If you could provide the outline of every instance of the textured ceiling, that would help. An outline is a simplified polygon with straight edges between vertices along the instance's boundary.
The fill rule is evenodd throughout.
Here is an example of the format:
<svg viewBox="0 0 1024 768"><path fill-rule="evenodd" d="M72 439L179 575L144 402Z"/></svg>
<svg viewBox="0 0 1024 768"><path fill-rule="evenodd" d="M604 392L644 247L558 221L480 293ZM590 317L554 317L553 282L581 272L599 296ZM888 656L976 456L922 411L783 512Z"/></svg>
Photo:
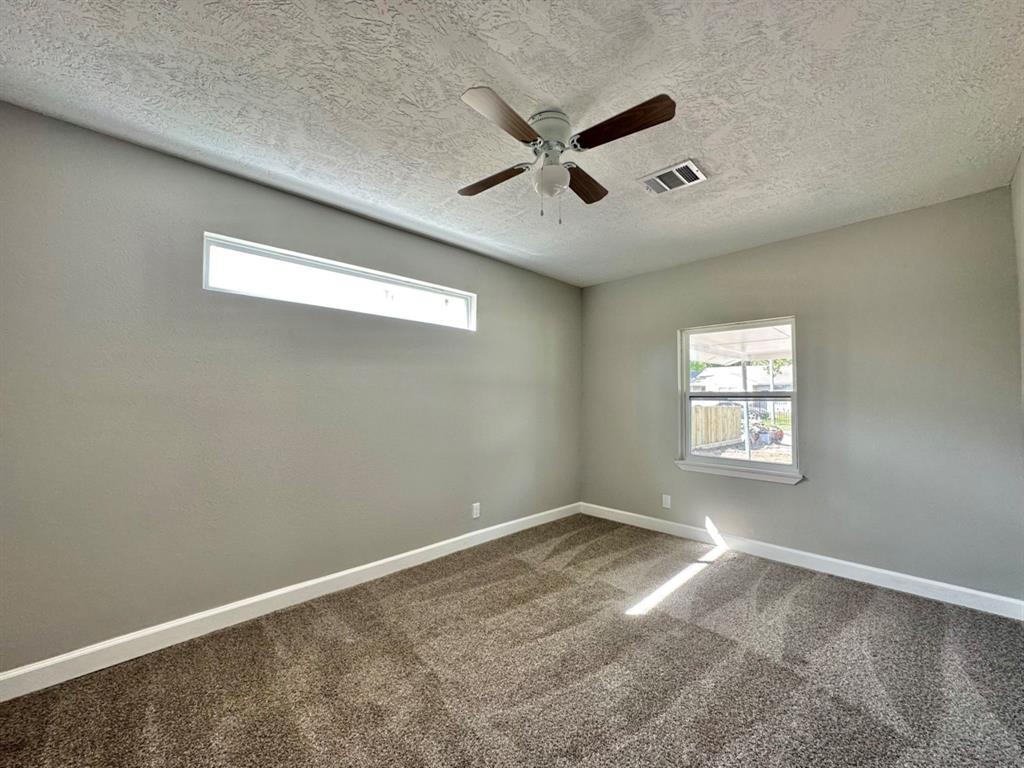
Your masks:
<svg viewBox="0 0 1024 768"><path fill-rule="evenodd" d="M552 2L242 0L231 2L0 0L0 99L319 199L578 284L591 284L945 200L1007 184L1024 141L1024 4L1019 0L857 0L677 2L588 1ZM472 199L456 196L457 188L527 158L529 153L459 101L463 89L489 84L525 117L542 106L559 106L580 129L662 91L679 103L675 121L572 158L611 190L606 200L587 208L572 195L563 200L563 224L538 214L538 202L525 175ZM710 174L709 183L657 197L646 194L636 178L691 156Z"/></svg>

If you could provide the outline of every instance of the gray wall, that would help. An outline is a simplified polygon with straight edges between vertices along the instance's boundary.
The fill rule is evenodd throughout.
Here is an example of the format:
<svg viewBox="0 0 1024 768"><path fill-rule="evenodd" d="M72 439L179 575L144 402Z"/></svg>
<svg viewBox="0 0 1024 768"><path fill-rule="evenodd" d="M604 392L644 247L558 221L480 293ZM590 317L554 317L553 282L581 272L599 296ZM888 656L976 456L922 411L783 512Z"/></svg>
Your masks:
<svg viewBox="0 0 1024 768"><path fill-rule="evenodd" d="M1024 232L1020 170L1011 215L1009 191L1003 190L585 290L573 287L0 103L0 665L3 670L132 630L580 499L580 445L583 452L583 499L698 525L709 514L726 532L1010 595L1024 594L1020 348L1012 224ZM673 465L676 449L676 328L797 314L803 483L794 487L682 472ZM477 291L480 303L477 333L201 291L201 232L206 229ZM484 516L471 522L468 505L481 500ZM671 513L659 509L663 491L675 497Z"/></svg>
<svg viewBox="0 0 1024 768"><path fill-rule="evenodd" d="M1022 380L1024 380L1024 153L1019 158L1011 186L1012 196L1013 223L1016 243L1016 251L1018 282L1018 296L1020 319L1020 338L1022 362ZM1024 412L1024 381L1022 381L1022 412Z"/></svg>
<svg viewBox="0 0 1024 768"><path fill-rule="evenodd" d="M723 532L1016 597L1024 596L1024 455L1020 418L1021 374L1016 273L1009 190L1004 189L584 290L584 501L698 525L709 515ZM793 486L684 472L673 466L677 453L676 330L684 327L789 315L796 315L802 469L808 480ZM673 510L660 510L661 493L673 494Z"/></svg>
<svg viewBox="0 0 1024 768"><path fill-rule="evenodd" d="M149 625L532 513L579 500L580 289L5 105L0 105L0 473L0 616L0 668L10 668ZM479 293L477 333L210 292L200 289L203 229L412 276ZM480 520L469 519L472 501L484 504Z"/></svg>

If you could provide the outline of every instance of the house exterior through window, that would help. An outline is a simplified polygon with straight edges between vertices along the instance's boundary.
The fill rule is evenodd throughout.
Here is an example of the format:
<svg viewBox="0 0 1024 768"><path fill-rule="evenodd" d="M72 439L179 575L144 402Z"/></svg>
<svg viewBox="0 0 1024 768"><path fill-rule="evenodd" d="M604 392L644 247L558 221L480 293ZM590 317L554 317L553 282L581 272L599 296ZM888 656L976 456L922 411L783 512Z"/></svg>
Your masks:
<svg viewBox="0 0 1024 768"><path fill-rule="evenodd" d="M766 320L686 329L679 332L680 348L681 454L677 465L683 469L788 483L798 482L801 478L798 462L796 399L795 318L788 317Z"/></svg>

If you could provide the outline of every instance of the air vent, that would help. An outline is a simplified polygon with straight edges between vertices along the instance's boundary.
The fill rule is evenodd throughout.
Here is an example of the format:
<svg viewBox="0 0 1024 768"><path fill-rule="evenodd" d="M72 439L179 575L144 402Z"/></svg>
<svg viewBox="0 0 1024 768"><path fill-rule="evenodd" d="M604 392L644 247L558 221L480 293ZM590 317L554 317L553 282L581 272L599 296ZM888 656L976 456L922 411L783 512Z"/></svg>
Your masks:
<svg viewBox="0 0 1024 768"><path fill-rule="evenodd" d="M640 179L646 190L653 194L660 194L696 184L705 181L707 177L696 165L692 159L645 176Z"/></svg>

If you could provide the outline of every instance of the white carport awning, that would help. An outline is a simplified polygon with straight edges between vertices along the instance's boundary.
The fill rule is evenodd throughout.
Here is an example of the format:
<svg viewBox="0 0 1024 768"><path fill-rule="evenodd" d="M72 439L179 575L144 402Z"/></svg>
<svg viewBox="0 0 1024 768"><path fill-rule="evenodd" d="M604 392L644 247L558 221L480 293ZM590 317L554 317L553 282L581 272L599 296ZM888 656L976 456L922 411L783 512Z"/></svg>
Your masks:
<svg viewBox="0 0 1024 768"><path fill-rule="evenodd" d="M786 325L704 332L690 335L690 360L720 365L729 365L752 360L779 359L788 359L793 357L792 349L791 326Z"/></svg>

